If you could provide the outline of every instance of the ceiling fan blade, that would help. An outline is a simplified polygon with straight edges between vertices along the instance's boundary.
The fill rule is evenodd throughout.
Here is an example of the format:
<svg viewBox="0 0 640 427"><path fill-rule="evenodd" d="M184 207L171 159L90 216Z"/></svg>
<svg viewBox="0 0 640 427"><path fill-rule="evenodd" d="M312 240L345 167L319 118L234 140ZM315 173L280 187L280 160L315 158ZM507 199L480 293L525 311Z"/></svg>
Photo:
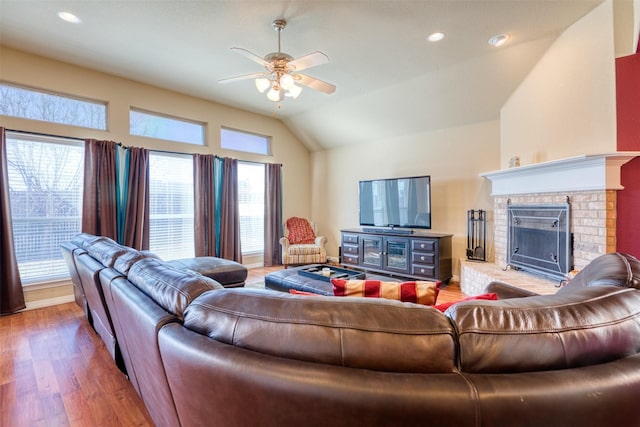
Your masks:
<svg viewBox="0 0 640 427"><path fill-rule="evenodd" d="M327 94L331 94L335 92L336 86L332 84L323 81L303 74L295 74L295 81L303 85Z"/></svg>
<svg viewBox="0 0 640 427"><path fill-rule="evenodd" d="M260 72L256 73L254 73L226 78L218 80L219 83L228 83L247 79L263 77L266 76L266 73Z"/></svg>
<svg viewBox="0 0 640 427"><path fill-rule="evenodd" d="M229 49L240 54L255 62L264 66L265 67L269 67L270 63L266 61L261 57L243 48L233 47Z"/></svg>
<svg viewBox="0 0 640 427"><path fill-rule="evenodd" d="M286 65L296 71L300 71L311 67L321 65L330 62L327 55L319 51L316 51L293 60Z"/></svg>

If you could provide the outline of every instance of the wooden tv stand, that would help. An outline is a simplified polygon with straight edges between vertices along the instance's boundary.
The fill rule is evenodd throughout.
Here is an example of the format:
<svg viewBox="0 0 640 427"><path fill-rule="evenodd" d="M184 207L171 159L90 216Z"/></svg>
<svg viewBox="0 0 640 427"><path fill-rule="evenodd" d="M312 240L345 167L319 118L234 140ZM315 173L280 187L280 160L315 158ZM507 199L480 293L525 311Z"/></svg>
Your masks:
<svg viewBox="0 0 640 427"><path fill-rule="evenodd" d="M452 234L440 234L414 230L408 234L406 230L395 231L391 229L359 229L341 229L341 263L350 266L354 266L369 271L416 279L439 280L447 284L452 276Z"/></svg>

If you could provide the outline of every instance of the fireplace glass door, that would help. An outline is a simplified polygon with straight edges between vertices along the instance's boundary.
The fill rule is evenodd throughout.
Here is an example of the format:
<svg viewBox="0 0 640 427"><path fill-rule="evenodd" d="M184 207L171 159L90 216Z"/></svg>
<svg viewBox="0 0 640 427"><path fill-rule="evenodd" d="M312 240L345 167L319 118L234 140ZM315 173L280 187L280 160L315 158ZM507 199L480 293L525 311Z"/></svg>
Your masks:
<svg viewBox="0 0 640 427"><path fill-rule="evenodd" d="M508 205L507 211L508 215L507 265L562 281L565 279L567 273L573 269L572 260L572 246L569 219L569 205L568 200L566 204L558 205Z"/></svg>

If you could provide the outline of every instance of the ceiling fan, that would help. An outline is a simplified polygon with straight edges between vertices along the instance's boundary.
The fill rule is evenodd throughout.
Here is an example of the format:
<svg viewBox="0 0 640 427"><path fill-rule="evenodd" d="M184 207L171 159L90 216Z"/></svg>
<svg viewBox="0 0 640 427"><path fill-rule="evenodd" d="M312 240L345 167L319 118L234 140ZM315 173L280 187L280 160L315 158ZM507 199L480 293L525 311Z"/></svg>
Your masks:
<svg viewBox="0 0 640 427"><path fill-rule="evenodd" d="M258 90L263 94L268 88L267 98L275 103L281 101L287 96L296 99L302 90L302 85L327 94L333 94L337 86L298 72L330 62L328 56L318 50L296 59L281 51L280 35L287 25L286 19L277 19L272 22L273 27L278 34L278 51L270 53L263 58L243 48L234 47L230 49L265 67L265 71L218 80L219 83L227 83L247 79L255 78L255 83Z"/></svg>

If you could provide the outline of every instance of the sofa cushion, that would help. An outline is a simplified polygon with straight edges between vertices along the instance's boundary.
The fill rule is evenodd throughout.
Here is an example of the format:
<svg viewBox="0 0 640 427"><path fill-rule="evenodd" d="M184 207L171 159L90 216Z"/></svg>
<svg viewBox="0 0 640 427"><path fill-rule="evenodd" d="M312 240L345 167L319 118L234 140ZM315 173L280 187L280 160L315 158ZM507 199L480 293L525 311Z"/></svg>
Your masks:
<svg viewBox="0 0 640 427"><path fill-rule="evenodd" d="M111 240L105 237L98 236L86 233L80 233L72 238L71 243L72 243L86 250L90 247L90 245L97 241L102 240Z"/></svg>
<svg viewBox="0 0 640 427"><path fill-rule="evenodd" d="M477 300L497 300L498 298L497 293L487 293L483 294L469 297L456 301L452 301L435 305L433 306L440 311L444 312L452 306L458 303L466 301Z"/></svg>
<svg viewBox="0 0 640 427"><path fill-rule="evenodd" d="M405 302L411 302L426 305L434 305L436 302L441 282L424 281L396 282L366 279L362 280L350 279L331 279L334 296L348 296L382 298L393 299Z"/></svg>
<svg viewBox="0 0 640 427"><path fill-rule="evenodd" d="M204 292L214 289L222 289L221 285L213 280L194 272L178 270L155 258L144 258L136 262L130 269L128 276L129 281L167 311L182 319L185 310L194 299Z"/></svg>
<svg viewBox="0 0 640 427"><path fill-rule="evenodd" d="M626 287L640 289L640 264L634 256L621 253L608 253L600 256L592 261L563 287L557 292L560 294L571 292L577 289L589 286L596 286L600 285Z"/></svg>
<svg viewBox="0 0 640 427"><path fill-rule="evenodd" d="M537 296L494 301L471 301L458 303L444 313L454 322L459 335L460 369L465 372L486 372L503 373L566 369L607 362L640 352L640 293L634 289L605 286L581 288L568 294Z"/></svg>
<svg viewBox="0 0 640 427"><path fill-rule="evenodd" d="M156 255L147 251L140 251L133 249L125 247L126 251L119 255L114 264L113 268L122 274L127 275L131 267L138 261L144 258L153 258L158 259L160 258Z"/></svg>
<svg viewBox="0 0 640 427"><path fill-rule="evenodd" d="M228 344L275 356L332 365L392 372L453 372L455 368L455 333L449 320L440 312L429 307L384 299L356 298L310 297L260 289L237 288L204 293L191 303L185 313L184 326L208 337Z"/></svg>
<svg viewBox="0 0 640 427"><path fill-rule="evenodd" d="M100 262L106 267L113 267L117 258L129 250L132 249L119 244L113 240L105 237L101 237L87 245L86 250L91 256Z"/></svg>

